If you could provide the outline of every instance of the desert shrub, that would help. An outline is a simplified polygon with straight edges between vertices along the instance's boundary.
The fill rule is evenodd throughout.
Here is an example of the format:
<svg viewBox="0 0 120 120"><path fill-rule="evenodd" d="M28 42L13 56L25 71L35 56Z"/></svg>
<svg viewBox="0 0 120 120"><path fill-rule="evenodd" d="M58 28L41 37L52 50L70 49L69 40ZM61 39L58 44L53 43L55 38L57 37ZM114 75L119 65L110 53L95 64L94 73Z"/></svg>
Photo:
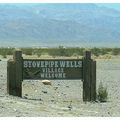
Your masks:
<svg viewBox="0 0 120 120"><path fill-rule="evenodd" d="M5 59L6 57L6 55L13 55L14 48L0 48L0 55L2 55Z"/></svg>
<svg viewBox="0 0 120 120"><path fill-rule="evenodd" d="M21 49L23 53L23 54L30 55L32 55L33 49L31 48L23 48Z"/></svg>
<svg viewBox="0 0 120 120"><path fill-rule="evenodd" d="M39 58L42 54L42 50L40 49L34 49L33 52L33 54L38 56Z"/></svg>
<svg viewBox="0 0 120 120"><path fill-rule="evenodd" d="M112 55L120 55L120 48L113 48L112 51Z"/></svg>
<svg viewBox="0 0 120 120"><path fill-rule="evenodd" d="M54 57L59 56L71 56L71 52L67 49L62 46L57 47L59 48L49 48L47 52L48 54Z"/></svg>
<svg viewBox="0 0 120 120"><path fill-rule="evenodd" d="M1 48L0 50L0 54L4 57L2 58L6 58L7 53L7 49L5 48Z"/></svg>
<svg viewBox="0 0 120 120"><path fill-rule="evenodd" d="M79 55L82 56L85 49L83 48L71 48L73 47L66 48L62 46L57 47L59 48L49 48L46 52L50 55L54 57L59 56L63 56L70 57L74 55L79 56Z"/></svg>
<svg viewBox="0 0 120 120"><path fill-rule="evenodd" d="M74 47L75 48L71 47L68 47L66 48L62 46L60 46L56 48L21 48L21 49L23 53L23 54L30 55L37 55L39 57L43 54L47 54L54 57L59 56L68 56L66 57L75 56L83 56L84 52L89 49L92 53L93 54L97 57L101 55L109 55L107 54L111 55L109 54L116 55L120 55L120 48L96 48L98 47L90 48L86 48L88 49L84 48ZM14 52L15 48L2 48L4 47L0 48L0 55L4 56L7 55L13 55L13 50Z"/></svg>
<svg viewBox="0 0 120 120"><path fill-rule="evenodd" d="M91 49L91 51L95 56L99 56L101 51L100 48L97 48L95 47Z"/></svg>
<svg viewBox="0 0 120 120"><path fill-rule="evenodd" d="M67 48L67 52L69 53L69 56L73 56L71 55L76 56L83 56L84 50L84 48L80 48L76 47L78 48Z"/></svg>
<svg viewBox="0 0 120 120"><path fill-rule="evenodd" d="M13 55L13 53L15 49L16 48L8 48L7 53L7 55Z"/></svg>
<svg viewBox="0 0 120 120"><path fill-rule="evenodd" d="M58 56L67 56L66 50L63 46L59 46L58 51Z"/></svg>
<svg viewBox="0 0 120 120"><path fill-rule="evenodd" d="M58 48L49 48L49 49L44 51L47 53L49 53L47 54L53 57L56 57L58 53Z"/></svg>
<svg viewBox="0 0 120 120"><path fill-rule="evenodd" d="M108 49L106 48L101 48L100 50L100 54L103 55L108 54Z"/></svg>
<svg viewBox="0 0 120 120"><path fill-rule="evenodd" d="M84 52L85 52L85 48L77 48L76 50L78 51L78 55L83 56Z"/></svg>
<svg viewBox="0 0 120 120"><path fill-rule="evenodd" d="M100 102L106 102L108 98L108 95L107 88L103 86L102 82L101 82L98 89L97 97Z"/></svg>
<svg viewBox="0 0 120 120"><path fill-rule="evenodd" d="M98 57L100 55L104 55L109 54L112 50L112 48L97 48L95 47L90 49L93 54Z"/></svg>

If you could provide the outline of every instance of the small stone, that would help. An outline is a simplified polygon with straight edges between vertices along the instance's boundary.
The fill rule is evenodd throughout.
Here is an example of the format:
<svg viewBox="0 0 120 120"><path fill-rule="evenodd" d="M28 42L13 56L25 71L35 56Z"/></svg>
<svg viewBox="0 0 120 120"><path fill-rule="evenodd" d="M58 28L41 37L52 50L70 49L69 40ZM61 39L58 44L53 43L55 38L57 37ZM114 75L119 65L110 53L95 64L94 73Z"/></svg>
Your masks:
<svg viewBox="0 0 120 120"><path fill-rule="evenodd" d="M42 83L45 85L51 85L51 81L47 80L42 80Z"/></svg>
<svg viewBox="0 0 120 120"><path fill-rule="evenodd" d="M65 93L60 93L65 96L67 95Z"/></svg>
<svg viewBox="0 0 120 120"><path fill-rule="evenodd" d="M4 108L2 105L1 108Z"/></svg>
<svg viewBox="0 0 120 120"><path fill-rule="evenodd" d="M44 101L40 98L39 100L42 101Z"/></svg>
<svg viewBox="0 0 120 120"><path fill-rule="evenodd" d="M27 99L27 97L25 96L22 98Z"/></svg>
<svg viewBox="0 0 120 120"><path fill-rule="evenodd" d="M0 77L3 77L3 75L0 75Z"/></svg>
<svg viewBox="0 0 120 120"><path fill-rule="evenodd" d="M14 108L13 110L16 112L18 110Z"/></svg>
<svg viewBox="0 0 120 120"><path fill-rule="evenodd" d="M58 94L58 98L59 97L62 95Z"/></svg>
<svg viewBox="0 0 120 120"><path fill-rule="evenodd" d="M68 107L70 111L71 109L72 111L72 102L71 100L69 105Z"/></svg>
<svg viewBox="0 0 120 120"><path fill-rule="evenodd" d="M30 85L34 85L34 83L33 83Z"/></svg>
<svg viewBox="0 0 120 120"><path fill-rule="evenodd" d="M25 94L25 96L28 96L28 94Z"/></svg>
<svg viewBox="0 0 120 120"><path fill-rule="evenodd" d="M72 105L68 106L69 110L72 110L72 106L70 106Z"/></svg>
<svg viewBox="0 0 120 120"><path fill-rule="evenodd" d="M110 115L110 112L107 113Z"/></svg>
<svg viewBox="0 0 120 120"><path fill-rule="evenodd" d="M69 88L69 86L67 86L65 87Z"/></svg>
<svg viewBox="0 0 120 120"><path fill-rule="evenodd" d="M54 87L54 90L57 90L58 88L59 87Z"/></svg>
<svg viewBox="0 0 120 120"><path fill-rule="evenodd" d="M41 91L46 94L47 94L47 91Z"/></svg>
<svg viewBox="0 0 120 120"><path fill-rule="evenodd" d="M54 100L51 100L51 102L54 102Z"/></svg>
<svg viewBox="0 0 120 120"><path fill-rule="evenodd" d="M36 89L35 92L38 92Z"/></svg>

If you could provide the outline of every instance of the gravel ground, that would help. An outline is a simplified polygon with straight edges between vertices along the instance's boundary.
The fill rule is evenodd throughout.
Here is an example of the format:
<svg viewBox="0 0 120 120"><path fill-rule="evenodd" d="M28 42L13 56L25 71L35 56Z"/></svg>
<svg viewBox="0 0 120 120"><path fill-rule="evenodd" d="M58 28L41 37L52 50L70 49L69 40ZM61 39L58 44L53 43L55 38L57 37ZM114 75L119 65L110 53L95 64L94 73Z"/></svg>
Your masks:
<svg viewBox="0 0 120 120"><path fill-rule="evenodd" d="M65 116L69 117L70 116L77 117L82 116L80 117L87 116L97 116L106 117L115 116L119 117L120 115L120 59L104 60L97 60L97 89L99 84L102 80L104 86L107 86L108 94L108 102L103 103L97 102L86 102L86 103L82 101L82 81L80 80L53 80L51 81L52 85L45 85L39 80L24 80L22 84L22 98L12 96L8 96L6 88L7 84L6 85L7 79L7 60L3 59L5 60L0 61L0 116L3 117L15 116L24 117L24 116L28 117L32 116L33 117L48 117L52 116L54 117Z"/></svg>

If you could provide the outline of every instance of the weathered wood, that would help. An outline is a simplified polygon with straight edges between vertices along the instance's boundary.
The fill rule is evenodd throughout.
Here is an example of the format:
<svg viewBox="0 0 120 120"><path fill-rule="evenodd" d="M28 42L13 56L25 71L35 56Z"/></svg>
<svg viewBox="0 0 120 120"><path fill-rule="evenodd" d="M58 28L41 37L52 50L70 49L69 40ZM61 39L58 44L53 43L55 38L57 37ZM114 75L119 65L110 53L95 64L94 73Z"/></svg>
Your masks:
<svg viewBox="0 0 120 120"><path fill-rule="evenodd" d="M77 65L81 65L79 69L79 72L75 74L77 75L79 74L78 78L82 78L83 80L83 101L95 101L96 99L96 61L93 61L91 58L91 52L86 50L85 55L82 60L77 60L75 61L80 61L82 62ZM18 50L14 52L13 60L9 60L7 66L7 90L8 94L20 97L22 96L22 89L23 73L23 67L24 63L23 65L22 51ZM74 79L75 76L71 76L73 75L72 71L68 70L70 72L66 73L71 75L70 78ZM35 71L35 77L37 73ZM75 71L77 67L76 67L74 71L75 73ZM41 68L40 66L39 70ZM55 69L54 67L53 71ZM32 73L34 72L32 71L31 71ZM37 72L39 72L38 70ZM82 76L81 74L82 72ZM58 65L59 67L59 64Z"/></svg>
<svg viewBox="0 0 120 120"><path fill-rule="evenodd" d="M95 101L96 99L96 61L92 61L94 62L91 62L91 101Z"/></svg>
<svg viewBox="0 0 120 120"><path fill-rule="evenodd" d="M7 65L7 93L11 95L16 95L16 85L15 72L15 64L13 60L8 60Z"/></svg>
<svg viewBox="0 0 120 120"><path fill-rule="evenodd" d="M90 92L91 88L91 64L92 60L88 59L83 59L83 101L90 101L91 99L91 90Z"/></svg>
<svg viewBox="0 0 120 120"><path fill-rule="evenodd" d="M22 71L22 59L23 61L22 56L22 51L18 50L14 52L14 54L13 58L15 62L15 71L16 75L15 73L16 85L16 96L21 97L22 95L22 82L23 78Z"/></svg>
<svg viewBox="0 0 120 120"><path fill-rule="evenodd" d="M87 59L91 59L91 51L86 51L84 55L84 58Z"/></svg>
<svg viewBox="0 0 120 120"><path fill-rule="evenodd" d="M90 78L91 70L91 52L90 51L86 51L83 59L83 101L90 101L90 95L91 97L90 92L91 83L89 82L91 82Z"/></svg>
<svg viewBox="0 0 120 120"><path fill-rule="evenodd" d="M96 62L91 59L91 53L90 51L86 51L85 54L84 58L83 59L83 101L95 101L96 99Z"/></svg>

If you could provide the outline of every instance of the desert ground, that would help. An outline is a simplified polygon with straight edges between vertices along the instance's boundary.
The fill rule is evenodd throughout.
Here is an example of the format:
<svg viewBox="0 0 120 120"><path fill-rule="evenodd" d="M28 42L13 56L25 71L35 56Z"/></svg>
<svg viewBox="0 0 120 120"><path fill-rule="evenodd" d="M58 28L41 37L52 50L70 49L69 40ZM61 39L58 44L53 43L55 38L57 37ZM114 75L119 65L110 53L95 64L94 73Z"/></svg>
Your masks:
<svg viewBox="0 0 120 120"><path fill-rule="evenodd" d="M22 98L11 96L7 94L7 60L9 59L1 59L0 64L0 117L13 117L11 116L18 117L60 117L58 116L65 117L76 117L93 116L98 117L96 116L105 117L120 117L120 60L119 58L115 59L96 59L97 63L97 90L100 83L100 82L104 83L102 84L107 87L108 95L108 101L102 103L98 101L99 102L83 102L82 97L82 81L80 80L51 80L52 85L45 85L40 81L42 80L24 80L22 84Z"/></svg>

